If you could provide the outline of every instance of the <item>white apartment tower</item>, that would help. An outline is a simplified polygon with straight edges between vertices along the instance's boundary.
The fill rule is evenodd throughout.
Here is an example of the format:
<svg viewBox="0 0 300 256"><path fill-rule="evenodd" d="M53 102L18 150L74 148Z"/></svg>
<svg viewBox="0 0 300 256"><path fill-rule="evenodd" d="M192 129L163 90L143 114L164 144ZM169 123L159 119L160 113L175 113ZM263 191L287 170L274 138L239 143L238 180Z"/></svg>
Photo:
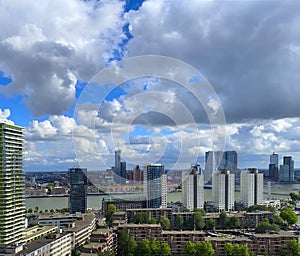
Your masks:
<svg viewBox="0 0 300 256"><path fill-rule="evenodd" d="M197 165L187 172L183 172L182 175L182 200L183 206L190 210L190 211L194 211L196 208L201 209L203 209L204 205L204 175L200 172L202 171L197 168L201 166Z"/></svg>
<svg viewBox="0 0 300 256"><path fill-rule="evenodd" d="M25 184L23 170L23 146L24 142L23 137L23 128L21 127L5 123L0 123L0 247L4 247L9 246L16 247L22 243L25 226L25 214L24 191Z"/></svg>
<svg viewBox="0 0 300 256"><path fill-rule="evenodd" d="M234 204L235 180L235 176L227 170L223 169L225 170L221 170L214 173L212 179L212 189L213 203L215 207L219 210L224 210L226 211L234 209Z"/></svg>
<svg viewBox="0 0 300 256"><path fill-rule="evenodd" d="M249 206L262 204L263 200L263 173L259 173L257 169L255 168L249 168L249 169L242 171L241 174L240 187L241 185L241 202L245 205L243 206L249 207Z"/></svg>

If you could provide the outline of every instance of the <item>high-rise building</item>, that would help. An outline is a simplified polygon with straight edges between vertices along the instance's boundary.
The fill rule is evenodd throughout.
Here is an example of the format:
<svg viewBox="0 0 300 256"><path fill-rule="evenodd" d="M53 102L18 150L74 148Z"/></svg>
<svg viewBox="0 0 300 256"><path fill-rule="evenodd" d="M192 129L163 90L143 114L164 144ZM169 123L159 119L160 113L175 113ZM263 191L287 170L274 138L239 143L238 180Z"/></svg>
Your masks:
<svg viewBox="0 0 300 256"><path fill-rule="evenodd" d="M199 209L203 209L204 205L204 176L201 171L200 165L196 165L192 167L192 169L187 172L183 172L182 175L182 200L183 206L192 211L193 211L197 208Z"/></svg>
<svg viewBox="0 0 300 256"><path fill-rule="evenodd" d="M119 184L124 184L126 180L126 162L121 162L121 150L116 150L115 153L115 164L114 168L115 176L114 174L115 178L114 181Z"/></svg>
<svg viewBox="0 0 300 256"><path fill-rule="evenodd" d="M161 164L150 164L144 166L144 193L147 200L147 208L153 208L166 207L167 197L167 181L164 169L164 166Z"/></svg>
<svg viewBox="0 0 300 256"><path fill-rule="evenodd" d="M223 151L209 151L205 153L205 165L204 178L204 182L207 183L211 182L213 174L213 173L219 169L219 166L223 158Z"/></svg>
<svg viewBox="0 0 300 256"><path fill-rule="evenodd" d="M280 165L279 180L280 181L289 182L293 182L294 180L294 162L291 156L284 156L283 159L283 165Z"/></svg>
<svg viewBox="0 0 300 256"><path fill-rule="evenodd" d="M70 188L69 207L69 212L72 213L80 212L82 213L86 213L87 207L87 169L85 168L74 167L69 169Z"/></svg>
<svg viewBox="0 0 300 256"><path fill-rule="evenodd" d="M22 244L25 226L25 214L24 191L25 183L23 169L23 146L24 142L23 135L23 128L21 127L4 123L0 123L0 247L11 246L16 246Z"/></svg>
<svg viewBox="0 0 300 256"><path fill-rule="evenodd" d="M225 169L230 171L233 172L237 171L237 152L235 151L224 151L226 152L220 151L209 151L205 153L205 163L204 182L206 183L210 182L212 177L213 172L218 171L216 170L221 170Z"/></svg>
<svg viewBox="0 0 300 256"><path fill-rule="evenodd" d="M263 200L263 173L259 173L257 169L255 168L249 168L249 169L242 171L241 174L240 187L241 185L241 201L244 205L244 206L248 207L252 205L258 205L262 204Z"/></svg>
<svg viewBox="0 0 300 256"><path fill-rule="evenodd" d="M269 173L269 175L268 175L270 179L274 181L278 181L278 154L277 154L273 152L272 156L271 154L270 156Z"/></svg>
<svg viewBox="0 0 300 256"><path fill-rule="evenodd" d="M225 170L221 170L214 173L212 179L212 187L213 201L214 207L218 209L219 210L226 210L226 211L234 209L234 199L235 183L235 179L234 174L229 171L224 169Z"/></svg>
<svg viewBox="0 0 300 256"><path fill-rule="evenodd" d="M134 169L133 171L133 175L135 177L133 177L135 182L138 182L143 181L143 172L140 168L138 164Z"/></svg>

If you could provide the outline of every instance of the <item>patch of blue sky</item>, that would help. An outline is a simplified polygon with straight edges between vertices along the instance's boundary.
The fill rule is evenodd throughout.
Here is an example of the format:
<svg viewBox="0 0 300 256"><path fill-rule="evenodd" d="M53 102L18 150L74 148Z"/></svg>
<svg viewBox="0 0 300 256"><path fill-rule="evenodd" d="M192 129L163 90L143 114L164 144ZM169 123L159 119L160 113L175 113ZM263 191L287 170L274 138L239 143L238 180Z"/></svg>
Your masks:
<svg viewBox="0 0 300 256"><path fill-rule="evenodd" d="M130 34L129 25L128 23L124 25L122 30L125 35L125 37L119 45L119 47L118 48L113 50L112 54L113 56L112 57L108 59L107 65L108 65L113 61L121 61L124 57L126 53L126 45L131 38L134 37ZM145 0L126 0L125 2L124 11L125 13L130 11L131 10L138 10L142 5L144 1Z"/></svg>
<svg viewBox="0 0 300 256"><path fill-rule="evenodd" d="M152 132L150 130L143 126L139 125L135 125L134 130L129 133L129 137L138 136L148 136L152 134Z"/></svg>
<svg viewBox="0 0 300 256"><path fill-rule="evenodd" d="M15 96L12 96L11 98L4 95L0 95L0 109L5 110L3 109L7 109L12 110L8 119L11 120L19 120L17 121L19 122L14 124L26 127L27 127L30 121L31 119L32 121L32 116L29 110L25 105L23 101L23 97L19 95Z"/></svg>
<svg viewBox="0 0 300 256"><path fill-rule="evenodd" d="M203 78L200 76L195 76L188 79L189 84L190 83L199 83L203 82Z"/></svg>
<svg viewBox="0 0 300 256"><path fill-rule="evenodd" d="M0 86L5 86L11 83L12 82L12 78L10 76L6 76L1 70L0 73Z"/></svg>
<svg viewBox="0 0 300 256"><path fill-rule="evenodd" d="M131 10L138 10L142 5L145 0L126 0L125 5L125 12L129 12Z"/></svg>

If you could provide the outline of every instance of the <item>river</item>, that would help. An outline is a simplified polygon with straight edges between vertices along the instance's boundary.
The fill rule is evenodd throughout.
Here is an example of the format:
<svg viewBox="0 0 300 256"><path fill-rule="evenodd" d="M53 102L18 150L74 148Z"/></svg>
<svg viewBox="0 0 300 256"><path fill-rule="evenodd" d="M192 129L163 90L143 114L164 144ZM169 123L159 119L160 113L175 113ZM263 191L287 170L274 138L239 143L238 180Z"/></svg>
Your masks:
<svg viewBox="0 0 300 256"><path fill-rule="evenodd" d="M37 206L39 210L43 210L60 209L68 207L68 197L47 197L43 198L26 198L25 203L26 201L26 208L28 209L30 208L34 210ZM283 199L287 199L289 197L289 193L293 192L298 193L300 190L300 184L272 184L271 189L271 198ZM96 210L101 209L102 205L102 199L109 196L105 195L88 195L87 202L87 207ZM181 201L181 192L174 192L168 194L168 203L172 202ZM141 194L131 195L122 194L114 195L113 194L110 196L125 198L130 200L130 197L136 196L140 198ZM211 196L212 192L210 189L204 189L204 197L205 201L211 200ZM239 200L240 196L240 192L236 191L235 194L235 200ZM264 190L265 194L264 195L266 199L268 197L267 192L267 186L265 185Z"/></svg>

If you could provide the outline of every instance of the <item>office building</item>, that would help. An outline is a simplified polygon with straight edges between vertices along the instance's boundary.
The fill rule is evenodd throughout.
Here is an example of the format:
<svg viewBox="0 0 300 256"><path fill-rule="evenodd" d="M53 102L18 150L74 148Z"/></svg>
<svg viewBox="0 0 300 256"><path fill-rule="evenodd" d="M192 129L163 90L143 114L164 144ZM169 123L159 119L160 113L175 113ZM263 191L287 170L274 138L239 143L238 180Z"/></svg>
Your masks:
<svg viewBox="0 0 300 256"><path fill-rule="evenodd" d="M23 128L21 127L4 123L0 123L0 248L10 247L17 248L23 241L25 225L25 214L24 191L25 184L23 170L23 146L24 142L23 135Z"/></svg>
<svg viewBox="0 0 300 256"><path fill-rule="evenodd" d="M115 165L113 169L115 174L114 177L115 175L114 179L115 183L120 184L125 184L126 180L126 162L121 162L121 150L115 150Z"/></svg>
<svg viewBox="0 0 300 256"><path fill-rule="evenodd" d="M248 207L252 205L259 205L263 203L263 173L259 173L257 169L255 168L250 168L252 169L248 169L241 172L241 179L240 183L241 189L241 202L242 202L244 206Z"/></svg>
<svg viewBox="0 0 300 256"><path fill-rule="evenodd" d="M69 171L70 186L71 186L70 190L69 205L69 209L70 213L74 213L78 212L85 213L87 209L87 169L85 168L70 168Z"/></svg>
<svg viewBox="0 0 300 256"><path fill-rule="evenodd" d="M273 152L272 156L271 154L270 156L269 173L268 175L270 179L274 181L278 181L278 154L277 154Z"/></svg>
<svg viewBox="0 0 300 256"><path fill-rule="evenodd" d="M135 182L139 182L143 181L143 172L139 167L139 165L135 166L135 167L133 171L133 178Z"/></svg>
<svg viewBox="0 0 300 256"><path fill-rule="evenodd" d="M234 174L230 173L230 171L223 169L225 170L221 170L214 173L212 179L212 191L213 201L214 207L218 209L219 210L226 210L226 211L234 209L234 199L235 183L235 179Z"/></svg>
<svg viewBox="0 0 300 256"><path fill-rule="evenodd" d="M294 162L291 156L284 156L283 159L283 163L284 164L280 165L279 177L279 181L286 182L293 182L294 180Z"/></svg>
<svg viewBox="0 0 300 256"><path fill-rule="evenodd" d="M226 152L220 151L209 151L205 153L205 163L204 182L208 184L211 180L213 172L218 171L216 170L221 170L225 169L230 171L233 172L237 171L237 155L236 151L224 151Z"/></svg>
<svg viewBox="0 0 300 256"><path fill-rule="evenodd" d="M153 208L166 207L167 197L167 180L164 169L164 166L160 164L148 164L150 165L145 165L144 170L144 193L147 200L147 208Z"/></svg>
<svg viewBox="0 0 300 256"><path fill-rule="evenodd" d="M183 206L191 211L193 211L196 209L203 209L204 205L204 176L201 172L201 169L199 165L194 165L192 169L187 172L183 172L182 175L182 200Z"/></svg>

